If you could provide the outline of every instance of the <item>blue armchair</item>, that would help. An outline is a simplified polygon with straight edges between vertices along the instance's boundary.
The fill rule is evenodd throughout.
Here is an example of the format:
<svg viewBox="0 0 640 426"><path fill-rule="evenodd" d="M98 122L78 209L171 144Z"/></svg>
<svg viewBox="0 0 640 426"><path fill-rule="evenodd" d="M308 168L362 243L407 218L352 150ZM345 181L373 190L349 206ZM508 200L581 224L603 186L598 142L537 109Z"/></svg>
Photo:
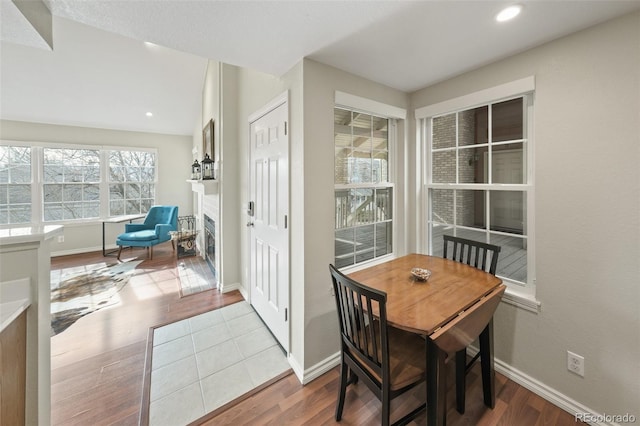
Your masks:
<svg viewBox="0 0 640 426"><path fill-rule="evenodd" d="M116 243L119 247L117 259L119 260L123 247L145 247L149 249L149 258L151 261L153 255L152 250L153 246L171 239L170 231L177 231L178 206L152 206L148 212L144 222L139 224L126 224L124 233L120 234L117 238ZM173 249L175 250L174 242L172 240Z"/></svg>

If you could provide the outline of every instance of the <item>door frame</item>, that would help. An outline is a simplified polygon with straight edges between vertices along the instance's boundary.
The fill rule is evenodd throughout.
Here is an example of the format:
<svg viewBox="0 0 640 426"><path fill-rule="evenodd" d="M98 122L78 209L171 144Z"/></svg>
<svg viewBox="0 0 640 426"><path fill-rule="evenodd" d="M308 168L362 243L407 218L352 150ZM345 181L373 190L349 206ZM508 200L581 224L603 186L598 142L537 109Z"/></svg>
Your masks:
<svg viewBox="0 0 640 426"><path fill-rule="evenodd" d="M287 171L287 187L286 197L287 211L291 212L290 205L291 200L290 189L291 176L290 155L291 148L290 137L290 127L289 90L286 90L269 101L253 113L248 116L247 125L247 131L248 135L247 142L248 152L246 165L248 173L248 178L246 183L247 201L251 201L252 155L252 145L251 124L286 103L287 115ZM285 348L287 355L290 353L291 331L291 235L290 216L288 221L286 241L287 247L287 268L286 272L287 278L287 299L286 308L288 312L287 331L287 348ZM252 275L251 232L249 229L246 235L246 248L245 255L248 263L247 267L248 301L251 305L252 291L252 284L251 279ZM245 202L244 210L245 218L249 219L247 212L248 207Z"/></svg>

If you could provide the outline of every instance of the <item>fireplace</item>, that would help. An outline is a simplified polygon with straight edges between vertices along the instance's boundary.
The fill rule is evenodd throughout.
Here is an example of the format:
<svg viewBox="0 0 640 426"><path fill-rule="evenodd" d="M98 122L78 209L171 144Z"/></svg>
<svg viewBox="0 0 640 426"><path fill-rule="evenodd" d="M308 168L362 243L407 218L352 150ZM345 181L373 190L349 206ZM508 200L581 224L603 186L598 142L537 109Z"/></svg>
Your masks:
<svg viewBox="0 0 640 426"><path fill-rule="evenodd" d="M217 281L217 273L215 257L215 221L207 215L204 215L204 249L205 259L207 262Z"/></svg>

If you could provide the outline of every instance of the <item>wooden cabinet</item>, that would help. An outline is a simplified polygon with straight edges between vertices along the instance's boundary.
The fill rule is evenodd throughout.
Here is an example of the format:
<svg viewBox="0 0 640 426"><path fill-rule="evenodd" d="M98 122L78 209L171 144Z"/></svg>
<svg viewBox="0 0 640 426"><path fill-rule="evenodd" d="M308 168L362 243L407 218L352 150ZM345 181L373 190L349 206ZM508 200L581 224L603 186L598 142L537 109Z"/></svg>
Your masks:
<svg viewBox="0 0 640 426"><path fill-rule="evenodd" d="M0 334L0 425L25 425L26 367L26 331L27 327L26 312L22 312L19 316L6 327Z"/></svg>

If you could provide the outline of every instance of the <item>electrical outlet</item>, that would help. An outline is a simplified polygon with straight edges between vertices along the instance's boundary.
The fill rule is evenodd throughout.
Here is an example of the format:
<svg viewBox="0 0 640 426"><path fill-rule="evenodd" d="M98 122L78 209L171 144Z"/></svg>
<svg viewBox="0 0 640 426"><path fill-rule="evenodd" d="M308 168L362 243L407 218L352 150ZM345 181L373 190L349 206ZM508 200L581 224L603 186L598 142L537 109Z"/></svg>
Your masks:
<svg viewBox="0 0 640 426"><path fill-rule="evenodd" d="M59 243L63 243L64 241L64 235L59 235L57 240L58 242Z"/></svg>
<svg viewBox="0 0 640 426"><path fill-rule="evenodd" d="M567 366L568 370L584 378L584 357L571 352L572 351L567 351Z"/></svg>

